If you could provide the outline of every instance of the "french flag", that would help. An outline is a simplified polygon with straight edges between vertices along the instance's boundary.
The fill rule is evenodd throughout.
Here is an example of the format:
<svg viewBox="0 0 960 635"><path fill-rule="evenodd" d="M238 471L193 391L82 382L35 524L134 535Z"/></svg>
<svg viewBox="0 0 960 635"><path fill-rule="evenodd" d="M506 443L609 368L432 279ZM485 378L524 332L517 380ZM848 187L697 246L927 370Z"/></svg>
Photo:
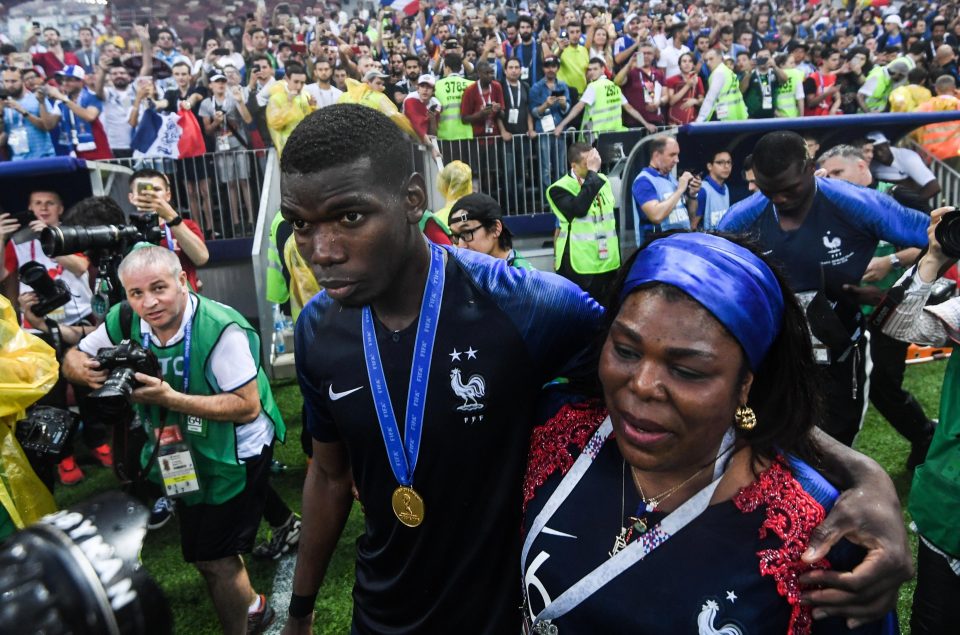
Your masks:
<svg viewBox="0 0 960 635"><path fill-rule="evenodd" d="M199 155L188 148L193 147L183 133L184 129L181 122L182 117L175 113L159 113L152 108L143 112L134 133L131 143L134 158L163 158L178 159Z"/></svg>
<svg viewBox="0 0 960 635"><path fill-rule="evenodd" d="M419 11L419 0L381 0L381 5L385 7L390 7L396 11L401 12L409 16L415 16Z"/></svg>

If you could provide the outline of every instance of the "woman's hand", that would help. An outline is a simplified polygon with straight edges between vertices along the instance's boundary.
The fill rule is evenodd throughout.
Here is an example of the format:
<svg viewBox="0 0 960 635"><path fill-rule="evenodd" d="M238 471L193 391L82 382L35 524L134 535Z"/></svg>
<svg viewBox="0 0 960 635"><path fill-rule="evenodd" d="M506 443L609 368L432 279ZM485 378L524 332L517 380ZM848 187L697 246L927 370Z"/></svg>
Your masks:
<svg viewBox="0 0 960 635"><path fill-rule="evenodd" d="M927 230L928 238L928 251L919 262L918 271L921 281L929 283L937 279L946 268L953 264L956 260L945 255L936 237L936 228L945 214L957 209L953 207L941 207L931 212L931 220Z"/></svg>

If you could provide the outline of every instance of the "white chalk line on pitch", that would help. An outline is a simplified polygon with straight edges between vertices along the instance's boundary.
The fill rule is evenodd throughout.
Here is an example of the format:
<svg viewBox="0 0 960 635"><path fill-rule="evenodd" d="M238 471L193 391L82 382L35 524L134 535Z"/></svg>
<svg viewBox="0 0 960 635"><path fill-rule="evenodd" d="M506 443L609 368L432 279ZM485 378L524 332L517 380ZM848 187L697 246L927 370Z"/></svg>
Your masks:
<svg viewBox="0 0 960 635"><path fill-rule="evenodd" d="M266 635L279 635L287 619L287 612L292 592L292 584L297 556L297 552L294 548L290 553L286 554L279 559L276 573L274 579L272 593L268 600L276 613L276 619L269 629L265 631Z"/></svg>

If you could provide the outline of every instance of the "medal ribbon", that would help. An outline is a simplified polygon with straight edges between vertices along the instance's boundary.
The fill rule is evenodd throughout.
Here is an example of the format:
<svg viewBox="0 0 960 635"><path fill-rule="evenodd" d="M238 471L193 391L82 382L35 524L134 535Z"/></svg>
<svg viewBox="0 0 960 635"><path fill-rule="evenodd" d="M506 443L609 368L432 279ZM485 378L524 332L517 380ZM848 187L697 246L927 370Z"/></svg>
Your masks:
<svg viewBox="0 0 960 635"><path fill-rule="evenodd" d="M368 376L378 420L392 470L398 482L404 486L411 486L419 452L430 368L441 304L445 276L443 250L431 244L431 262L420 311L407 399L404 439L401 443L399 429L384 374L377 342L373 314L369 305L362 308L362 336Z"/></svg>

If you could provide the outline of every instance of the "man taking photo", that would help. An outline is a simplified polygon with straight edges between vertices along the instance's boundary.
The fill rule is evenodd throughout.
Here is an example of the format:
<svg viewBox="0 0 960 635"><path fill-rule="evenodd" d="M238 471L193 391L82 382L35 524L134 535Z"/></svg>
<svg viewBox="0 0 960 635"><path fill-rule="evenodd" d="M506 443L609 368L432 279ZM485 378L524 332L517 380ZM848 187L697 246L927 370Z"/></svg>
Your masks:
<svg viewBox="0 0 960 635"><path fill-rule="evenodd" d="M162 377L136 373L132 399L148 433L140 461L150 481L167 484L167 495L178 495L183 558L198 568L206 583L224 633L260 633L274 619L274 611L252 587L240 554L251 552L263 510L274 438L283 440L286 431L260 363L260 342L257 333L241 315L233 309L191 293L179 259L166 247L148 246L130 252L120 264L119 272L133 316L120 304L114 306L100 326L66 354L63 366L65 375L75 382L99 389L108 376L94 356L102 349L114 347L124 340L140 343L159 359ZM154 455L157 442L162 450Z"/></svg>

